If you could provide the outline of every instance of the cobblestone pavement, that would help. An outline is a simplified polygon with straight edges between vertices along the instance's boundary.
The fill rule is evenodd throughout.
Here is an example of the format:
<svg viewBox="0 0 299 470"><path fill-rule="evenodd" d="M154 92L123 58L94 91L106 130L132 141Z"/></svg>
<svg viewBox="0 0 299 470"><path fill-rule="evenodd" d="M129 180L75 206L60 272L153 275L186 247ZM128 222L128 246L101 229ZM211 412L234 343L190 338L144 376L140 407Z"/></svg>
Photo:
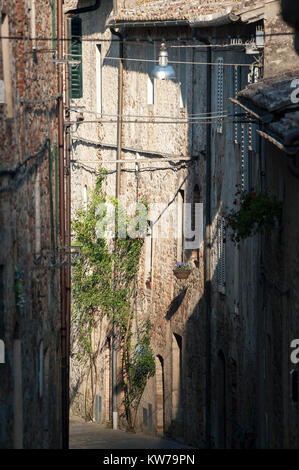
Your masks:
<svg viewBox="0 0 299 470"><path fill-rule="evenodd" d="M146 435L142 433L127 433L123 431L108 429L101 425L94 423L87 423L82 419L78 417L70 417L70 449L185 449L192 448L170 440L157 437Z"/></svg>

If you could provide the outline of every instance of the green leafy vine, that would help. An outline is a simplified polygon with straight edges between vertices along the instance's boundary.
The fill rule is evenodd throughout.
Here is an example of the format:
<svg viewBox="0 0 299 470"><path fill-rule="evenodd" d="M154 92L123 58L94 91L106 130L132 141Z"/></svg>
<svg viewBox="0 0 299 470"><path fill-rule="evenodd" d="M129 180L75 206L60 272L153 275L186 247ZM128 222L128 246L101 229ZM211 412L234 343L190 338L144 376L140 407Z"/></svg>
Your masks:
<svg viewBox="0 0 299 470"><path fill-rule="evenodd" d="M129 228L137 230L139 209L135 212L135 216L130 221L116 199L108 198L103 189L104 170L97 179L95 190L91 192L87 207L79 209L72 224L75 235L75 244L81 246L81 255L76 261L72 270L72 322L76 327L74 332L77 345L74 354L77 360L88 367L87 373L85 397L85 415L86 419L92 419L97 376L96 361L100 346L100 339L94 340L94 332L100 330L104 316L108 316L117 338L117 343L122 353L122 383L124 414L128 427L134 430L139 403L148 379L155 374L155 365L153 353L150 346L150 322L146 321L139 325L137 334L132 335L132 323L134 312L132 301L135 295L135 280L139 264L144 238L137 235L133 237ZM116 229L120 222L125 225L126 231L132 236L123 238L116 237L112 240L98 236L97 227L99 220L98 208L107 203L113 204L116 210ZM100 221L104 220L107 213L102 211ZM91 398L88 398L88 385L90 385Z"/></svg>

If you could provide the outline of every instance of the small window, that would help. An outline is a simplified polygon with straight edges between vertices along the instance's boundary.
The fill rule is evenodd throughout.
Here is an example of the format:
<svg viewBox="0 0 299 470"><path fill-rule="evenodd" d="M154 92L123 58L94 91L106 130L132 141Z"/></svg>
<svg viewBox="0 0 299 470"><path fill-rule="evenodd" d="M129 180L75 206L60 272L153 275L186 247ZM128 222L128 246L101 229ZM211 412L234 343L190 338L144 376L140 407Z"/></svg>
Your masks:
<svg viewBox="0 0 299 470"><path fill-rule="evenodd" d="M96 45L96 112L99 114L103 113L102 112L102 60L101 49L101 45Z"/></svg>
<svg viewBox="0 0 299 470"><path fill-rule="evenodd" d="M56 40L53 38L56 38L56 0L51 0L51 7L52 25L52 49L55 50L56 50Z"/></svg>
<svg viewBox="0 0 299 470"><path fill-rule="evenodd" d="M4 364L5 362L5 345L3 340L0 340L0 364Z"/></svg>
<svg viewBox="0 0 299 470"><path fill-rule="evenodd" d="M152 221L149 220L147 221L148 225L148 231L147 235L145 239L145 278L147 287L149 288L151 287L151 283L153 279L152 273L153 261L153 240L154 242L153 233L153 225Z"/></svg>
<svg viewBox="0 0 299 470"><path fill-rule="evenodd" d="M88 200L88 198L87 185L84 185L83 192L83 203L85 211L87 210Z"/></svg>
<svg viewBox="0 0 299 470"><path fill-rule="evenodd" d="M147 104L149 105L153 105L154 103L154 99L155 85L154 78L152 75L152 71L154 63L152 62L146 62L147 85ZM146 60L149 61L155 60L155 47L152 45L148 45L150 46L146 46Z"/></svg>
<svg viewBox="0 0 299 470"><path fill-rule="evenodd" d="M44 370L44 354L43 341L41 341L39 347L39 351L38 370L38 392L39 398L42 398L43 394L43 390Z"/></svg>
<svg viewBox="0 0 299 470"><path fill-rule="evenodd" d="M195 185L193 195L192 207L191 218L191 230L193 231L195 230L196 216L196 204L199 204L200 202L200 191L198 185Z"/></svg>
<svg viewBox="0 0 299 470"><path fill-rule="evenodd" d="M80 17L75 17L71 19L71 31L70 52L70 60L81 61L77 64L72 64L70 67L70 92L71 98L80 98L83 96L82 83L82 21Z"/></svg>
<svg viewBox="0 0 299 470"><path fill-rule="evenodd" d="M188 65L185 63L187 60L187 53L186 48L179 48L179 62L178 72L179 76L180 94L180 108L184 108L186 106L187 84L187 69Z"/></svg>
<svg viewBox="0 0 299 470"><path fill-rule="evenodd" d="M174 333L172 339L172 413L174 421L178 416L178 411L181 406L182 378L182 337Z"/></svg>
<svg viewBox="0 0 299 470"><path fill-rule="evenodd" d="M184 192L183 190L179 190L178 195L178 203L177 212L178 210L177 221L177 261L179 261L183 262L184 260L184 232L185 234L184 227L185 216L184 211Z"/></svg>
<svg viewBox="0 0 299 470"><path fill-rule="evenodd" d="M298 402L298 370L294 369L291 372L291 391L292 401L296 403Z"/></svg>
<svg viewBox="0 0 299 470"><path fill-rule="evenodd" d="M4 83L2 86L3 92L2 90L3 100L6 105L6 118L13 118L13 106L12 93L11 70L11 58L10 39L1 39L2 46L2 50L3 72L3 79ZM1 36L8 38L9 36L9 20L7 15L2 15L1 22Z"/></svg>
<svg viewBox="0 0 299 470"><path fill-rule="evenodd" d="M40 178L40 174L38 173L36 174L35 187L35 251L36 255L40 254L41 250L41 197Z"/></svg>

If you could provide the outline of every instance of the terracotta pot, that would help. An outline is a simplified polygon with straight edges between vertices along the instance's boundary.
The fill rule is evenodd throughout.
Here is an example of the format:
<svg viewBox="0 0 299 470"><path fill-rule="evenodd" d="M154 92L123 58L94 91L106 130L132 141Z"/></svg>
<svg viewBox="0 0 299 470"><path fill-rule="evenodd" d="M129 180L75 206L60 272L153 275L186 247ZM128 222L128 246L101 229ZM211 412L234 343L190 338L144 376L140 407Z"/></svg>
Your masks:
<svg viewBox="0 0 299 470"><path fill-rule="evenodd" d="M175 276L179 279L187 279L189 276L191 272L191 270L185 270L177 269L179 270L174 269L173 272Z"/></svg>

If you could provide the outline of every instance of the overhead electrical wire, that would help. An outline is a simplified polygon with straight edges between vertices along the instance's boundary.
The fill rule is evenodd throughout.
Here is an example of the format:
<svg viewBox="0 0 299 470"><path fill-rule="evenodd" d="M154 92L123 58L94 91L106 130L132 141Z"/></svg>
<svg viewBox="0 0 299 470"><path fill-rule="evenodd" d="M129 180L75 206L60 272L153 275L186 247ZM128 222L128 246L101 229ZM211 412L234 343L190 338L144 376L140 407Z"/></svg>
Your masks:
<svg viewBox="0 0 299 470"><path fill-rule="evenodd" d="M208 62L182 61L168 60L168 63L176 64L197 65L206 65L219 66L219 62ZM158 60L150 59L130 58L124 57L123 60L128 61L140 62L151 63L156 63L157 61ZM233 66L246 67L250 67L254 64L227 63L223 62L225 63L221 63L221 66ZM120 60L120 58L118 57L114 57L104 56L106 57L102 59L104 60Z"/></svg>
<svg viewBox="0 0 299 470"><path fill-rule="evenodd" d="M40 159L44 156L45 152L49 149L49 144L50 142L48 138L47 138L42 146L38 151L33 154L26 157L25 160L13 169L4 169L0 170L0 176L9 176L13 179L21 170L24 166L24 170L20 177L13 181L9 184L0 188L0 192L8 191L8 190L17 188L23 183L27 176L31 175L34 169L38 167L40 163ZM32 160L34 161L30 168L27 168L27 163Z"/></svg>
<svg viewBox="0 0 299 470"><path fill-rule="evenodd" d="M246 121L238 120L240 121L232 120L228 121L224 121L219 117L212 120L190 120L182 122L183 121L160 121L156 122L152 121L140 120L126 121L122 120L122 124L185 124L191 124L189 125L198 124L214 124L218 122L225 123L236 123L234 124L241 123L255 123L256 121L247 119ZM103 123L108 124L115 124L119 122L116 120L99 120L87 121L71 121L66 123L66 125L78 125L86 123L95 123L99 124ZM228 117L227 115L223 117Z"/></svg>
<svg viewBox="0 0 299 470"><path fill-rule="evenodd" d="M71 41L76 38L83 42L113 42L117 43L124 42L122 43L146 44L150 44L155 42L159 43L163 40L165 43L165 38L154 38L145 40L143 39L138 40L137 38L131 40L127 38L123 40L118 39L106 38L85 38L78 36L72 35L72 37L59 38L57 37L44 37L18 36L9 35L11 36L4 36L0 35L0 39L16 40L33 41L59 41L66 42ZM279 32L277 33L265 33L261 36L265 37L288 36L294 36L296 32ZM207 36L207 39L227 40L236 39L229 36ZM176 38L174 39L170 39L169 42L180 41L184 41L188 42L192 41L196 41L196 39L180 38ZM242 37L248 39L248 36L238 34L236 38L238 39ZM215 45L211 45L212 47Z"/></svg>
<svg viewBox="0 0 299 470"><path fill-rule="evenodd" d="M89 110L77 108L75 106L71 107L65 106L66 109L73 112L84 113L93 115L98 116L102 116L113 117L122 118L126 117L135 118L143 117L150 118L163 118L170 119L175 118L174 116L164 115L158 115L127 114L120 115L116 113L114 114L101 113L99 112ZM204 116L209 117L209 115L219 115L219 111L210 111L212 112L208 112L196 113L192 114L188 113L188 117L193 116L197 117ZM178 117L178 119L185 119L185 117ZM226 113L226 110L223 110L223 113Z"/></svg>

